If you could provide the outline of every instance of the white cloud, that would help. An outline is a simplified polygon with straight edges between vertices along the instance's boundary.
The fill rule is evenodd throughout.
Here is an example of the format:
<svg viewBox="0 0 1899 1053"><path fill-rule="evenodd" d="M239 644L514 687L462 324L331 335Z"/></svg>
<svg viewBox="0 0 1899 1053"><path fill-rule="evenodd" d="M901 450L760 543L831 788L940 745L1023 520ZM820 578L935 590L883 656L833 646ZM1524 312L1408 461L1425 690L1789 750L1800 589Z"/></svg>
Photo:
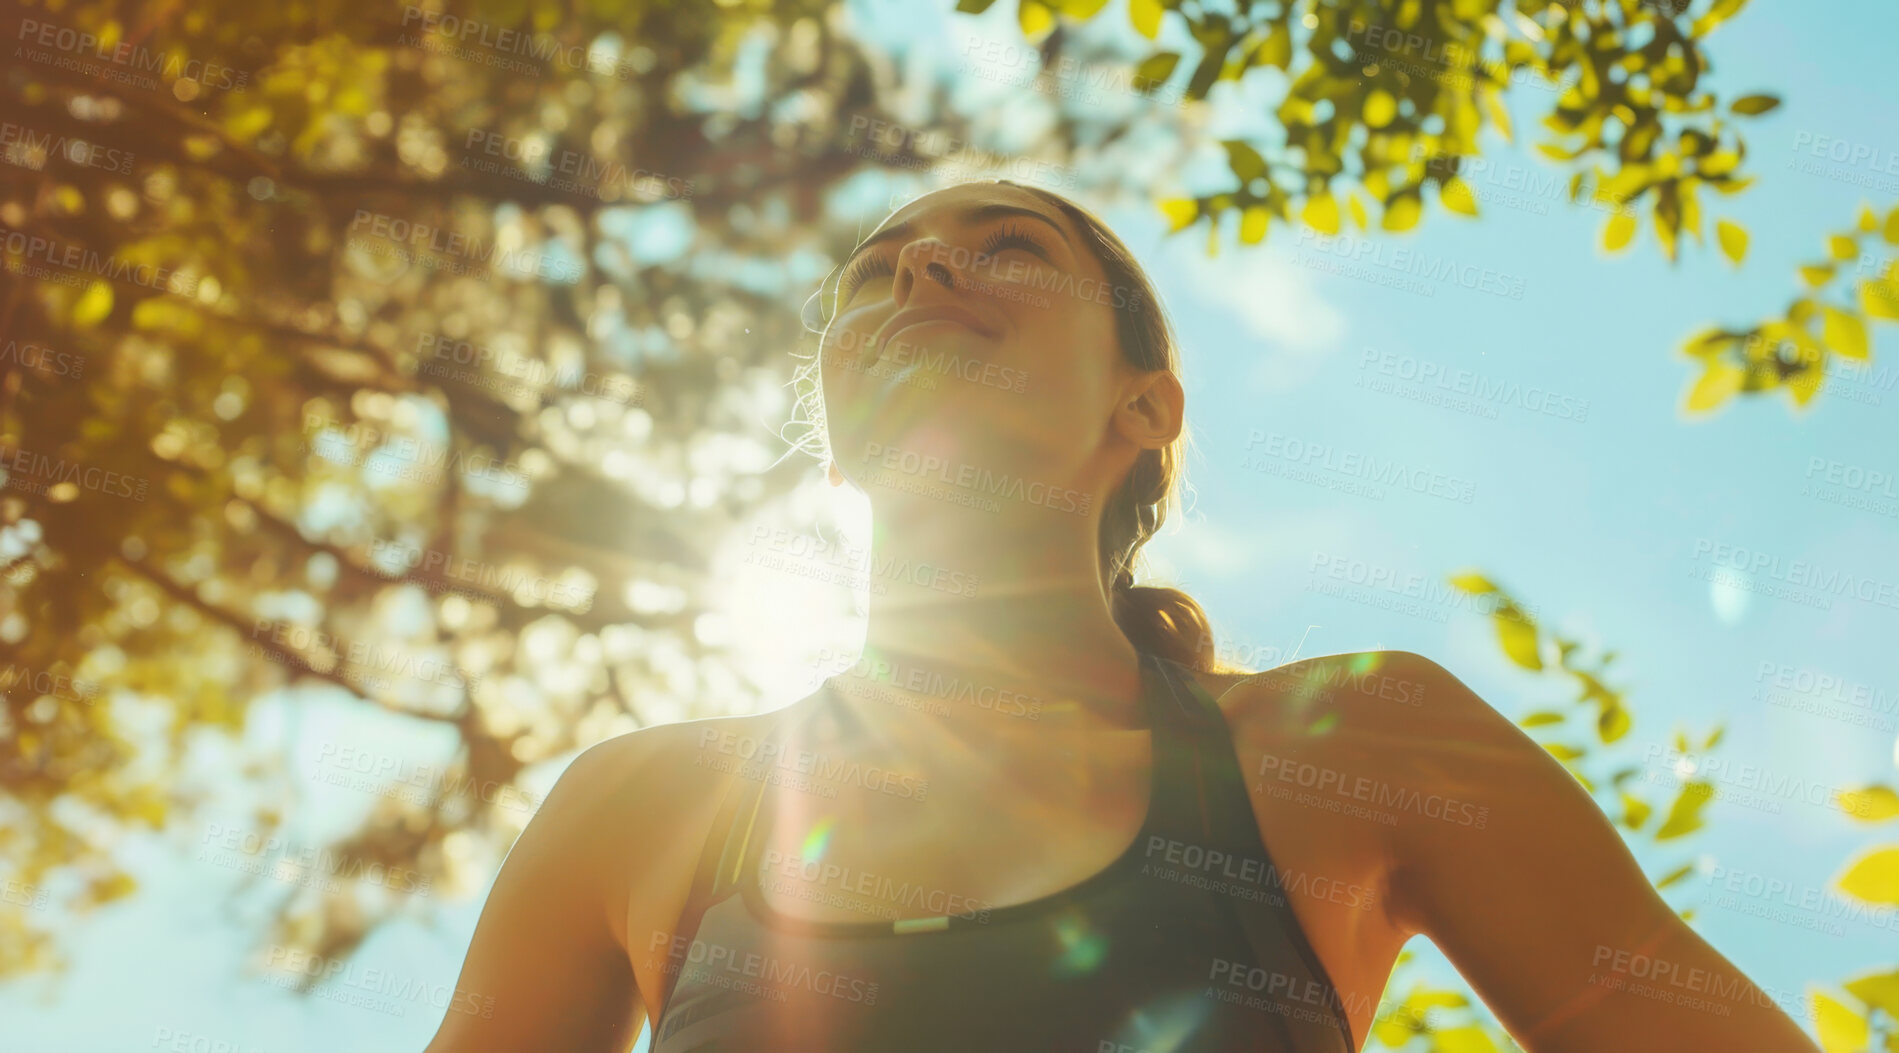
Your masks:
<svg viewBox="0 0 1899 1053"><path fill-rule="evenodd" d="M1189 235L1169 239L1162 252L1195 306L1220 309L1264 348L1249 349L1244 358L1253 364L1246 377L1250 389L1276 393L1296 389L1315 376L1324 360L1337 348L1347 329L1345 315L1323 297L1311 274L1267 247L1237 247L1224 238L1218 257L1208 257L1203 237Z"/></svg>

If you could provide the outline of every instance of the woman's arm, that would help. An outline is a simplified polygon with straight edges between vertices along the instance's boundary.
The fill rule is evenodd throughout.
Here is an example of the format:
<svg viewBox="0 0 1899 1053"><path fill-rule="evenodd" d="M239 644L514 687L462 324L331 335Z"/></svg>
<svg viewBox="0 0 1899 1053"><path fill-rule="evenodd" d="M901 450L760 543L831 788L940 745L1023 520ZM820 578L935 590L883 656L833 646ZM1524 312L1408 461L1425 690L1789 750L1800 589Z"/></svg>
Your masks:
<svg viewBox="0 0 1899 1053"><path fill-rule="evenodd" d="M623 809L615 806L643 748L636 733L601 742L580 754L563 773L508 854L484 906L450 1007L426 1053L518 1053L522 1051L559 1050L580 1053L622 1053L632 1048L646 1014L617 931L624 923L627 848L632 832Z"/></svg>
<svg viewBox="0 0 1899 1053"><path fill-rule="evenodd" d="M1732 1053L1818 1053L1804 1033L1740 971L1685 924L1651 887L1628 848L1590 796L1558 762L1442 667L1413 653L1382 654L1388 672L1427 685L1423 706L1386 706L1376 715L1391 737L1375 750L1388 762L1394 787L1420 790L1422 803L1391 829L1392 913L1407 929L1425 934L1443 950L1520 1044L1533 1053L1593 1053L1600 1050L1718 1049ZM1428 804L1433 793L1457 805L1455 812Z"/></svg>

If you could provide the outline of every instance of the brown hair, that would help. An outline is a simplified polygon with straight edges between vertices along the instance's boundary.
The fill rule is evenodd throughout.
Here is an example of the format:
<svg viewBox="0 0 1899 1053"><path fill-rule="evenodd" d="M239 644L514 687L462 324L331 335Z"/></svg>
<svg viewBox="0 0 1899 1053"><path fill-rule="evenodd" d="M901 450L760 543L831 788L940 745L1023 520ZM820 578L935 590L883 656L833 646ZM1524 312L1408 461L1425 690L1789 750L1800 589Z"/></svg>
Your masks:
<svg viewBox="0 0 1899 1053"><path fill-rule="evenodd" d="M1210 620L1201 606L1185 592L1171 587L1134 584L1142 546L1159 531L1183 484L1185 455L1193 443L1184 423L1180 435L1165 447L1141 451L1123 483L1103 506L1099 536L1102 580L1111 595L1111 613L1118 627L1138 650L1172 660L1201 673L1239 672L1218 662ZM1123 358L1139 371L1164 370L1179 376L1180 364L1176 340L1151 281L1125 244L1096 215L1054 192L1001 179L991 181L1036 195L1065 214L1088 241L1114 294L1118 341ZM799 405L806 411L821 449L826 440L822 399L815 383L805 383L818 368L817 355L795 372Z"/></svg>

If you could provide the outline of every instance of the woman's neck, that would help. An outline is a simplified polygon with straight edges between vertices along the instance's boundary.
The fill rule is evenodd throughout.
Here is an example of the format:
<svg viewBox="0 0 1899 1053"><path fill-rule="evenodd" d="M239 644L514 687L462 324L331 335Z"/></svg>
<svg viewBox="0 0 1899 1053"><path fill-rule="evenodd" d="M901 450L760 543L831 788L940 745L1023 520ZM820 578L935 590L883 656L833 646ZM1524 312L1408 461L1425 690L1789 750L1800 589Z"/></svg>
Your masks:
<svg viewBox="0 0 1899 1053"><path fill-rule="evenodd" d="M901 708L864 703L870 722L902 714L933 716L955 727L976 718L1001 719L999 696L1008 693L1007 713L1039 727L1144 727L1140 654L1114 622L1098 568L1097 518L1044 508L958 509L946 515L936 501L932 509L879 511L870 554L879 587L870 595L865 647L859 664L835 681L847 689L855 685L891 692L916 705Z"/></svg>

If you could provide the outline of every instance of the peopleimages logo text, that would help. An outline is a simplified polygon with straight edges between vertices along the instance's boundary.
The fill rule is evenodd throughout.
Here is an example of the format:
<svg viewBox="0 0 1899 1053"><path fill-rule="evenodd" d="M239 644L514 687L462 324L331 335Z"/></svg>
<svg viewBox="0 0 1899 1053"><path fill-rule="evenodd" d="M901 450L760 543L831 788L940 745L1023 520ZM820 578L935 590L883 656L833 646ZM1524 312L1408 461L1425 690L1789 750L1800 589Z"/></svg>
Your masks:
<svg viewBox="0 0 1899 1053"><path fill-rule="evenodd" d="M1697 537L1691 553L1697 561L1706 558L1715 565L1755 575L1792 586L1812 589L1832 595L1846 595L1873 604L1899 609L1899 584L1855 575L1841 570L1824 568L1804 560L1784 560L1778 555Z"/></svg>

